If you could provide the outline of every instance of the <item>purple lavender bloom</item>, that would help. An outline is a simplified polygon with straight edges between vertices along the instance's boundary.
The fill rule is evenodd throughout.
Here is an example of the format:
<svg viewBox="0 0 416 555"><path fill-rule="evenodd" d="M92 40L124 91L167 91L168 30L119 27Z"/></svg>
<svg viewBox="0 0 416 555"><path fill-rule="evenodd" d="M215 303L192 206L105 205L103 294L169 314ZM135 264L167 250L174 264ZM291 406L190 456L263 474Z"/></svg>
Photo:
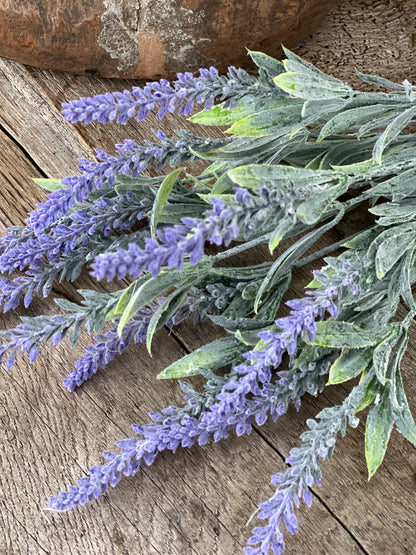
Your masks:
<svg viewBox="0 0 416 555"><path fill-rule="evenodd" d="M35 236L34 232L26 227L18 226L14 226L6 229L7 234L1 237L0 238L0 256L12 249L13 249L21 243L25 243Z"/></svg>
<svg viewBox="0 0 416 555"><path fill-rule="evenodd" d="M37 238L30 237L26 242L20 242L13 248L6 249L0 257L0 273L12 272L17 269L22 270L29 266L35 268L39 267L44 254L48 252L52 242L52 241L46 234L42 245Z"/></svg>
<svg viewBox="0 0 416 555"><path fill-rule="evenodd" d="M72 315L70 316L42 316L31 318L22 318L23 323L12 329L4 331L0 331L0 337L9 339L8 343L0 345L0 365L8 350L10 352L6 361L6 369L9 370L15 362L16 355L20 349L22 355L28 351L30 363L33 363L39 354L40 345L50 340L52 345L56 345L64 336L69 328L75 323L76 316Z"/></svg>
<svg viewBox="0 0 416 555"><path fill-rule="evenodd" d="M228 436L231 430L235 429L238 435L251 432L253 417L259 426L265 422L270 413L275 420L286 411L289 402L294 401L299 408L301 396L307 391L316 394L324 387L323 378L336 356L334 349L314 362L300 365L296 370L276 373L277 381L272 384L271 366L279 366L284 351L294 354L299 337L306 332L310 338L314 333L314 318L323 316L326 310L335 315L335 301L346 289L350 290L354 283L343 284L342 276L338 276L342 284L338 287L327 285L322 287L323 291L314 292L308 297L291 302L291 316L277 320L281 332L266 332L262 339L268 343L264 350L255 350L246 354L246 358L253 363L238 365L226 381L200 411L195 411L195 405L186 406L182 409L168 408L161 414L151 414L154 424L133 427L136 432L144 436L144 440L130 439L124 440L117 445L123 450L121 454L108 453L103 455L109 460L105 465L90 468L90 476L81 479L77 485L49 500L50 510L65 510L90 501L106 491L109 484L113 486L120 480L122 474L129 475L136 473L143 458L148 465L153 463L158 453L166 449L174 451L180 446L189 448L197 441L200 446L207 443L211 436L216 442ZM291 489L277 495L270 505L264 505L261 516L275 518L271 521L272 531L257 528L251 540L253 544L262 542L265 547L274 549L276 554L280 554L284 546L282 535L278 529L281 519L292 533L297 530L297 521L293 511L293 503L297 503L297 493ZM318 451L321 458L329 455L335 442L332 437L325 437ZM311 476L317 481L316 476L308 470L304 474L304 480L307 487L303 488L305 502L310 503L311 497L308 487L312 485ZM288 462L294 464L299 458L299 449L292 452ZM268 553L261 548L250 548L249 554ZM333 421L327 428L334 436ZM323 422L326 413L320 413ZM310 426L313 432L316 426ZM278 474L275 483L280 479Z"/></svg>
<svg viewBox="0 0 416 555"><path fill-rule="evenodd" d="M176 451L178 447L190 447L196 443L203 446L213 434L215 442L226 437L231 429L236 427L237 423L244 422L244 428L248 434L252 428L245 423L255 417L259 425L263 424L269 412L275 420L284 413L290 401L296 398L307 390L321 389L324 384L322 376L327 372L332 360L326 356L321 365L305 365L296 372L282 372L282 376L277 384L269 385L268 395L255 398L247 401L247 405L235 407L231 419L222 418L220 424L217 420L217 415L213 416L212 409L220 395L232 384L237 375L232 373L222 378L217 376L207 382L204 392L198 393L187 383L180 384L185 392L186 405L181 408L168 407L160 413L149 414L155 423L142 426L132 426L135 432L145 437L141 440L130 438L116 443L122 450L121 454L103 453L108 462L101 466L96 466L90 469L90 476L78 480L78 487L72 487L66 492L61 492L58 497L52 497L47 504L51 510L65 510L90 502L105 492L109 485L115 486L123 474L127 476L135 474L139 468L142 459L150 466L162 450Z"/></svg>
<svg viewBox="0 0 416 555"><path fill-rule="evenodd" d="M71 335L71 341L72 345L76 343L81 325L85 325L88 331L100 324L101 328L104 323L106 315L118 301L121 293L95 293L94 298L86 296L81 306L58 298L57 304L65 304L67 310L74 311L69 314L61 315L29 317L21 317L22 323L12 329L0 331L0 338L8 340L5 344L0 345L0 365L5 355L10 352L6 363L6 369L10 369L15 361L16 354L20 351L22 356L28 351L31 364L37 358L41 344L45 344L50 340L50 346L55 346L65 337L70 328L73 328Z"/></svg>
<svg viewBox="0 0 416 555"><path fill-rule="evenodd" d="M11 309L16 309L23 296L24 304L26 308L31 304L34 294L42 290L44 297L48 296L51 290L53 281L59 273L59 268L54 265L43 265L38 268L33 268L26 271L26 276L19 277L12 280L5 278L0 278L0 306L4 305L3 310L6 312Z"/></svg>
<svg viewBox="0 0 416 555"><path fill-rule="evenodd" d="M158 107L157 118L162 119L167 112L173 113L179 108L179 114L189 115L193 109L194 103L203 104L206 110L213 106L215 100L226 101L233 107L242 97L251 97L257 101L261 98L272 93L281 94L275 86L269 81L265 82L256 79L243 70L230 67L226 75L220 76L215 68L201 69L198 78L187 72L178 74L177 79L171 83L165 79L155 82L149 82L143 88L137 87L122 92L108 93L90 98L86 97L63 104L62 112L66 120L75 123L82 121L87 124L95 120L104 123L115 120L119 123L126 124L127 120L137 114L138 121L142 121L152 110Z"/></svg>
<svg viewBox="0 0 416 555"><path fill-rule="evenodd" d="M136 315L123 329L121 337L118 335L117 328L113 328L103 335L96 336L95 339L99 341L93 347L86 347L83 358L76 362L75 369L70 372L68 376L63 382L64 386L71 392L95 374L100 366L103 368L114 358L117 353L121 354L129 345L133 339L134 343L142 342L146 339L147 329L151 318L152 310L147 308L142 308Z"/></svg>
<svg viewBox="0 0 416 555"><path fill-rule="evenodd" d="M240 435L251 432L253 417L259 426L265 422L270 413L274 421L285 412L290 401L295 401L296 406L300 407L300 399L305 391L318 392L323 386L322 375L326 373L333 360L331 354L325 355L320 362L303 365L297 371L277 373L278 383L272 384L271 366L279 366L284 351L294 352L293 342L303 333L313 334L311 318L323 315L328 306L332 310L334 297L341 292L332 287L330 299L319 300L308 297L293 302L290 316L278 320L281 332L267 332L262 338L269 343L263 351L250 351L245 357L253 363L240 365L235 368L235 379L226 382L211 403L198 415L189 415L178 409L169 409L167 419L160 415L154 417L157 423L133 429L146 437L142 440L129 439L118 444L123 450L122 455L108 454L109 462L102 466L90 469L90 477L81 479L78 485L50 500L49 507L53 510L64 510L90 501L106 491L108 484L115 485L123 474L132 475L138 470L142 457L147 464L152 464L158 453L166 449L174 451L180 446L189 448L197 441L199 445L206 444L211 436L217 441L228 436L232 428ZM285 511L286 522L295 530L295 523L291 512ZM109 353L114 357L115 348Z"/></svg>
<svg viewBox="0 0 416 555"><path fill-rule="evenodd" d="M84 358L76 362L75 367L62 384L71 392L95 374L100 366L103 368L114 358L117 353L121 354L130 345L132 338L134 343L145 342L148 326L154 310L144 308L139 310L135 317L124 327L120 338L116 327L105 334L95 337L98 341L94 346L85 348ZM197 299L188 296L166 326L170 327L182 321L192 315L194 319L194 323L198 323L203 320L208 311L224 310L236 293L235 289L227 287L220 283L205 287L210 294ZM162 303L164 299L159 297L158 304Z"/></svg>
<svg viewBox="0 0 416 555"><path fill-rule="evenodd" d="M190 263L193 265L200 261L204 253L204 245L208 242L218 246L223 244L226 246L241 233L246 237L255 232L258 233L262 226L270 220L266 217L276 217L277 210L285 206L284 195L279 191L270 191L264 187L259 191L259 196L253 196L246 189L235 188L235 204L229 205L217 198L212 198L213 209L207 211L205 219L195 218L182 218L182 224L158 230L157 235L159 242L149 238L146 242L144 251L134 244L130 244L128 250L119 249L116 253L108 253L97 258L93 266L93 275L99 280L106 278L109 282L116 277L120 279L129 274L136 279L145 270L151 271L154 277L158 275L162 266L166 266L170 269L176 268L180 270L185 256L190 255Z"/></svg>
<svg viewBox="0 0 416 555"><path fill-rule="evenodd" d="M103 197L71 213L68 224L62 223L52 228L50 234L42 233L36 236L29 235L29 239L25 241L20 241L12 248L12 240L8 244L8 249L0 255L0 269L1 273L11 272L17 269L23 270L28 266L32 268L41 268L43 259L46 255L51 263L56 263L62 254L67 255L78 246L86 244L92 234L101 232L105 235L109 234L115 229L125 230L133 226L135 222L143 219L152 206L153 199L139 199L129 192L125 195L112 199Z"/></svg>
<svg viewBox="0 0 416 555"><path fill-rule="evenodd" d="M310 507L312 503L312 493L310 489L315 482L320 487L322 476L319 464L319 459L329 459L332 455L338 433L345 435L347 422L353 427L358 426L358 419L354 414L355 403L354 404L354 390L342 405L325 409L317 415L320 421L310 419L306 422L310 430L302 434L303 445L299 448L293 448L285 462L291 466L283 473L279 473L272 477L272 484L279 487L271 499L260 505L259 518L267 520L267 525L254 528L253 533L247 543L256 547L246 547L245 551L246 555L266 555L270 553L281 555L284 551L285 545L283 535L280 529L281 522L292 535L298 530L297 519L294 512L295 507L299 507L299 496Z"/></svg>
<svg viewBox="0 0 416 555"><path fill-rule="evenodd" d="M192 133L184 131L177 132L178 138L170 139L161 131L155 131L160 143L159 145L146 140L144 145L139 145L131 140L125 140L123 144L116 145L117 155L113 157L101 150L96 150L96 155L100 162L96 162L80 159L78 168L83 174L79 176L66 177L61 182L66 188L48 194L48 201L39 204L37 209L30 214L26 224L37 233L39 233L65 215L76 202L80 203L84 201L93 190L101 190L106 183L111 188L114 184L117 174L128 175L134 178L156 162L158 172L162 169L170 158L172 166L197 159L191 150L204 151L223 145L229 139L212 139L195 137Z"/></svg>
<svg viewBox="0 0 416 555"><path fill-rule="evenodd" d="M264 398L270 399L275 396L271 394L272 384L272 370L279 366L286 351L292 356L296 353L301 338L306 334L311 341L316 331L315 322L317 318L322 319L328 310L333 318L336 314L334 298L342 292L334 288L329 298L321 297L307 297L287 302L292 309L288 317L278 319L276 323L281 329L276 332L272 330L258 333L260 338L267 343L263 350L253 350L244 354L245 358L251 362L241 364L235 367L235 371L239 374L240 378L226 385L224 391L219 394L217 403L212 406L204 418L208 430L215 431L216 437L226 437L232 424L238 435L251 432L251 422L253 415L260 426L265 421L268 412L281 414L282 406L275 406L273 410L269 406L266 412L259 411L257 405L258 399L264 404ZM246 417L235 419L234 415L236 408ZM300 408L300 396L294 399L296 408ZM279 385L287 385L287 378L281 377L284 382Z"/></svg>
<svg viewBox="0 0 416 555"><path fill-rule="evenodd" d="M85 246L79 246L75 251L70 251L67 255L61 254L57 263L40 263L38 267L32 267L26 270L26 275L12 280L5 278L0 278L0 306L4 305L4 312L17 308L23 296L25 308L29 306L35 293L42 292L43 297L47 297L50 293L54 282L66 279L73 282L79 276L84 266L92 260L99 254L115 248L119 245L126 246L130 240L134 240L141 245L144 241L144 237L148 236L148 230L143 230L127 235L105 237L97 235L91 235L89 244Z"/></svg>

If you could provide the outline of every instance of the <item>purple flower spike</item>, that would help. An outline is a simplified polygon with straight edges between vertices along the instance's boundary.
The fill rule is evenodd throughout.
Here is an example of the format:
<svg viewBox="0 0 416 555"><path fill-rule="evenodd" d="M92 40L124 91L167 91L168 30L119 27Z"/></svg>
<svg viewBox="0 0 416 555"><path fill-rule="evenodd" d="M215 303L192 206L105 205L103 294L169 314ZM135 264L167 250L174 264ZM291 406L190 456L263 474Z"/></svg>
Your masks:
<svg viewBox="0 0 416 555"><path fill-rule="evenodd" d="M86 347L83 358L76 362L75 367L63 382L68 391L72 392L95 374L100 366L104 368L115 357L117 353L121 354L129 345L133 339L134 343L143 342L146 338L147 328L151 318L152 310L147 308L140 310L133 320L124 327L121 337L118 335L117 328L113 328L105 334L95 337L99 341L92 347Z"/></svg>
<svg viewBox="0 0 416 555"><path fill-rule="evenodd" d="M97 162L80 159L78 168L83 174L79 176L66 177L61 181L66 188L48 194L48 201L39 204L37 209L30 214L27 223L29 228L37 233L41 232L67 213L74 206L75 202L82 203L92 191L102 189L106 184L113 186L117 174L130 175L133 179L156 162L158 171L162 169L173 156L175 165L196 159L196 157L190 150L203 151L218 147L228 140L220 139L208 139L196 137L191 132L179 132L180 141L175 138L171 139L156 131L155 133L162 144L153 143L148 141L142 146L131 140L125 140L123 144L116 145L117 155L113 157L101 150L96 150L97 158L101 161Z"/></svg>
<svg viewBox="0 0 416 555"><path fill-rule="evenodd" d="M201 69L199 76L194 76L188 72L178 74L177 79L171 83L165 79L154 82L148 82L143 88L133 87L131 91L126 90L122 92L108 93L90 98L86 97L63 104L62 112L66 121L77 123L82 121L87 124L95 121L106 123L114 120L124 125L129 119L137 114L138 121L142 121L153 109L158 108L157 116L161 120L167 112L172 113L179 109L179 114L189 115L195 103L204 105L205 109L209 109L216 99L234 104L244 97L252 97L254 102L271 93L280 94L279 89L270 82L256 79L243 70L230 67L226 75L220 76L215 68Z"/></svg>
<svg viewBox="0 0 416 555"><path fill-rule="evenodd" d="M269 191L263 187L260 191L258 196L254 196L244 190L236 188L235 203L228 206L222 199L212 198L213 209L207 211L205 219L193 218L182 218L183 224L164 229L157 232L158 240L148 239L144 251L132 243L127 251L120 248L116 253L108 253L97 258L93 266L93 276L100 280L105 278L110 281L116 277L120 280L128 274L136 278L145 270L151 271L154 277L158 275L162 267L181 269L185 257L189 255L191 264L195 264L200 261L204 253L204 246L207 242L212 244L228 246L240 233L247 237L254 233L258 233L268 216L276 218L280 209L285 206L284 194L279 191Z"/></svg>
<svg viewBox="0 0 416 555"><path fill-rule="evenodd" d="M66 510L93 500L106 491L109 485L115 486L123 474L127 476L137 473L142 459L148 465L152 465L160 451L169 450L174 452L180 447L190 447L197 443L203 446L212 435L215 441L226 438L233 427L239 433L251 433L250 421L253 416L262 415L260 421L265 421L264 414L271 413L274 420L284 413L289 402L295 397L305 392L305 385L315 383L318 388L323 386L322 375L326 373L332 361L327 359L321 365L305 366L299 371L282 373L286 378L282 384L269 385L269 395L250 399L245 403L234 406L233 411L223 414L215 409L222 395L229 390L237 376L234 372L224 377L214 376L206 383L204 392L198 393L187 383L181 384L184 391L186 403L183 408L168 407L159 414L150 414L154 423L141 426L132 426L136 433L145 436L142 440L129 438L117 443L121 450L121 454L109 453L102 454L109 461L103 465L90 468L90 476L80 480L77 487L72 487L49 500L48 506L52 510Z"/></svg>
<svg viewBox="0 0 416 555"><path fill-rule="evenodd" d="M312 315L322 317L327 306L346 290L350 292L364 262L359 260L356 267L350 265L344 270L350 274L351 280L346 286L342 274L333 280L338 286L324 285L306 298L291 301L291 315L279 320L280 332L269 331L261 335L268 343L264 350L248 352L245 357L253 363L240 365L224 378L215 377L215 385L206 393L196 393L189 384L183 384L187 403L182 409L169 408L152 417L155 423L134 427L136 432L144 436L143 440L127 439L118 444L122 450L121 454L105 453L108 463L90 469L90 476L78 482L78 486L49 499L50 510L65 510L92 500L105 492L109 484L114 486L120 479L122 474L131 475L137 471L142 459L149 465L153 463L158 453L166 449L174 452L179 447L190 447L196 443L204 445L212 436L215 442L227 437L233 428L238 435L251 432L253 417L258 425L262 425L270 414L274 421L285 412L291 401L299 409L301 396L306 392L317 394L324 386L323 377L338 354L332 352L325 354L319 359L293 370L276 372L277 381L272 383L271 366L279 366L284 350L293 350L293 342L297 341L302 333L310 332ZM309 488L315 483L320 484L321 476L319 468L309 462L331 456L337 433L344 428L345 419L355 422L351 413L353 405L349 402L343 405L321 413L319 425L310 424L311 432L304 436L309 442L305 448L292 450L287 462L293 465L286 474L280 473L273 478L273 483L282 486L270 501L262 505L260 517L268 519L270 524L256 528L249 542L259 547L246 547L247 554L283 553L284 545L283 536L279 528L282 521L292 534L297 531L297 521L293 508L299 504L298 495L302 495L308 505L312 499ZM115 352L123 348L126 340L115 339L113 330L108 337L108 346L104 341L96 346L97 358L105 363L113 357ZM67 385L71 390L76 384L77 376L75 371ZM308 444L317 447L311 460ZM86 378L96 367L88 365ZM139 323L139 335L144 331ZM126 332L131 337L133 329ZM81 368L80 379L84 379Z"/></svg>
<svg viewBox="0 0 416 555"><path fill-rule="evenodd" d="M310 488L315 484L320 485L322 476L319 464L320 459L329 459L332 455L337 436L340 431L344 436L347 424L355 428L359 421L354 415L354 410L360 397L358 388L354 388L342 405L324 409L317 416L319 422L311 419L307 421L310 430L302 434L303 445L299 448L292 449L286 463L292 465L283 473L279 473L272 477L272 483L279 487L271 499L260 505L259 518L267 521L266 526L254 528L253 534L248 541L249 546L245 548L245 555L267 555L271 552L275 555L281 555L284 551L284 541L280 526L283 522L286 529L292 534L296 533L298 529L298 524L294 509L299 506L299 496L302 496L305 503L311 507L313 497Z"/></svg>
<svg viewBox="0 0 416 555"><path fill-rule="evenodd" d="M137 221L143 219L147 211L151 209L153 202L153 198L145 199L138 199L129 191L125 197L121 196L111 199L103 197L91 203L84 203L84 207L71 213L66 222L59 224L52 228L50 234L42 233L29 238L26 242L20 242L13 248L8 248L0 257L0 272L11 272L17 269L23 270L28 266L33 269L43 267L42 260L46 255L51 263L56 263L62 255L67 255L81 244L85 245L89 240L89 236L95 233L102 233L106 236L115 229L125 230L129 228Z"/></svg>

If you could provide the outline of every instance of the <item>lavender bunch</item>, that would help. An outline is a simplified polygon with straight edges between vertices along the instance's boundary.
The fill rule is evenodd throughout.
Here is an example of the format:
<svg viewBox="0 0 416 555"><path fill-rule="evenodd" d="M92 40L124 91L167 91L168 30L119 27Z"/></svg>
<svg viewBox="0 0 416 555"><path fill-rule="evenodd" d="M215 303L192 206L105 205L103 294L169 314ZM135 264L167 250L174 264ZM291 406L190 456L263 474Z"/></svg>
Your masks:
<svg viewBox="0 0 416 555"><path fill-rule="evenodd" d="M132 227L136 222L142 220L152 207L154 198L150 195L146 198L137 198L132 192L127 192L126 196L119 196L114 199L102 197L91 203L86 203L80 208L73 210L66 222L58 223L47 233L34 234L25 239L21 238L14 247L10 241L0 258L0 269L1 273L12 272L16 269L24 270L27 266L37 269L45 256L52 263L57 262L60 255L67 255L79 245L87 245L90 236L100 234L107 236L114 230L125 230Z"/></svg>
<svg viewBox="0 0 416 555"><path fill-rule="evenodd" d="M160 327L171 329L189 317L196 325L208 318L223 330L223 336L172 363L158 377L183 379L200 373L205 382L200 392L183 380L184 404L149 414L153 422L132 428L140 436L119 441L119 453L104 453L107 463L94 467L76 485L49 500L51 511L70 509L96 499L125 475L136 474L143 459L150 466L160 452L225 439L234 430L237 435L248 434L267 420L284 416L291 402L298 410L305 394L318 395L325 387L361 376L361 381L339 406L328 408L306 423L310 429L301 435L302 446L291 451L286 472L274 475L275 495L261 506L262 527L255 527L246 554L282 554L284 547L282 523L291 534L298 530L295 510L301 499L310 506L315 485L321 484L320 462L331 458L338 433L358 424L356 414L368 405L365 448L370 478L381 464L394 425L409 440L416 444L416 429L403 388L400 365L408 340L408 328L416 312L411 286L416 282L416 185L416 134L401 132L416 121L416 108L413 87L359 74L365 82L390 88L393 92L362 93L320 71L287 50L283 63L258 52L250 53L260 72L257 78L233 67L222 77L212 68L200 71L199 77L184 72L173 83L163 80L127 91L77 100L64 105L65 120L76 123L142 120L155 108L160 119L174 110L188 117L196 103L205 108L190 118L197 125L228 125L227 138L211 139L180 129L173 138L156 130L156 140L139 145L132 138L117 146L115 156L97 150L98 161L80 160L80 175L42 184L49 189L48 199L29 215L26 227L14 226L0 241L0 271L13 276L0 278L0 303L5 310L16 309L22 299L27 308L35 294L49 295L56 281L74 281L85 268L98 280L132 277L135 281L112 293L84 289L82 304L57 300L62 313L24 318L14 329L1 331L0 358L10 370L18 353L35 360L42 345L55 346L67 337L75 345L82 327L95 338L63 382L70 393L135 342L145 342L149 351ZM374 222L357 235L319 250L316 242L355 206L370 201ZM282 317L278 309L296 268L324 257L325 266L315 271L305 296L287 302L290 315ZM261 248L280 253L270 262L247 266L241 258L245 251ZM181 165L204 159L209 165L198 175L189 175ZM404 303L409 312L402 322L397 319L398 303ZM153 166L159 175L150 178L142 173ZM176 169L163 175L167 164ZM342 246L342 254L328 256Z"/></svg>
<svg viewBox="0 0 416 555"><path fill-rule="evenodd" d="M66 335L71 328L71 344L74 345L78 341L80 328L83 324L88 331L101 329L105 322L105 318L118 301L121 292L96 294L92 295L89 290L79 291L84 297L83 303L79 305L63 299L56 300L59 305L72 313L65 315L59 315L31 317L22 317L22 323L13 329L0 331L0 337L9 341L0 347L0 363L7 352L11 351L6 361L6 369L10 369L15 361L16 354L20 349L21 355L28 351L31 364L38 356L41 343L51 342L51 346L57 345Z"/></svg>
<svg viewBox="0 0 416 555"><path fill-rule="evenodd" d="M26 308L32 303L34 293L42 293L43 297L47 297L51 292L54 282L60 282L66 279L72 282L76 280L84 267L98 255L110 249L127 246L127 239L133 239L139 244L144 244L145 237L149 235L146 229L133 233L129 236L107 237L99 235L91 236L87 245L78 246L67 254L60 254L58 260L54 263L40 261L26 270L24 276L17 277L12 280L5 278L0 278L0 306L3 306L4 312L17 308L23 297L23 303Z"/></svg>

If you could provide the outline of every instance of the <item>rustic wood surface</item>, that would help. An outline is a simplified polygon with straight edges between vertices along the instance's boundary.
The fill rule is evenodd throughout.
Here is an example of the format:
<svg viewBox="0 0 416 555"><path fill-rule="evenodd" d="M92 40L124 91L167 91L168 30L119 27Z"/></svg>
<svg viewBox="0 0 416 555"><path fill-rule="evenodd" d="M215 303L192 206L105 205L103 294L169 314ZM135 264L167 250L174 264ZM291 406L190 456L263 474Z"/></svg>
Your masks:
<svg viewBox="0 0 416 555"><path fill-rule="evenodd" d="M60 383L89 341L86 333L73 351L65 343L51 351L45 349L33 367L23 358L8 372L2 369L0 379L0 555L50 554L213 555L232 555L240 553L250 532L245 523L258 504L272 493L269 476L284 467L283 460L304 429L304 421L326 406L338 403L346 391L341 387L331 387L317 399L306 399L299 414L292 410L276 424L269 423L246 437L161 455L151 468L144 467L135 477L124 480L94 504L68 513L49 515L50 523L41 510L49 496L75 482L92 465L102 463L101 452L112 449L115 441L132 434L129 424L148 421L146 412L180 401L178 384L168 381L154 383L156 374L173 361L219 334L213 325L194 326L184 323L171 334L162 329L155 341L152 359L143 345L135 345L72 395ZM160 127L169 132L184 125L183 119L172 116L162 123L152 117L140 124L89 126L63 124L59 109L62 101L130 86L134 83L61 74L29 68L0 59L0 232L10 225L22 223L28 211L45 196L29 177L61 177L75 173L77 157L93 158L94 146L112 152L114 143L130 137L147 138L151 128ZM368 484L363 453L363 423L338 444L332 461L323 465L323 488L315 488L313 508L300 511L300 533L287 539L287 554L348 555L411 554L416 552L415 509L415 448L394 432L384 464ZM363 23L381 28L389 16L401 37L409 33L411 16L398 10L413 3L407 0L397 1L356 0L336 7L322 27L297 50L319 66L344 79L353 74L355 64L365 72L377 72L398 80L408 76L409 57L397 58L391 68L384 35L363 32ZM416 334L413 329L411 346L404 362L405 383L412 407L416 412L416 386L411 374L416 362ZM87 274L72 285L57 285L52 296L77 298L76 289L92 284ZM55 304L52 299L38 299L25 313L30 315L52 313ZM308 267L297 273L289 296L300 296L309 274ZM356 215L325 240L339 240L360 217ZM0 315L0 329L18 324L18 313ZM395 42L391 51L405 48ZM365 37L366 45L356 43ZM335 30L337 43L333 48Z"/></svg>

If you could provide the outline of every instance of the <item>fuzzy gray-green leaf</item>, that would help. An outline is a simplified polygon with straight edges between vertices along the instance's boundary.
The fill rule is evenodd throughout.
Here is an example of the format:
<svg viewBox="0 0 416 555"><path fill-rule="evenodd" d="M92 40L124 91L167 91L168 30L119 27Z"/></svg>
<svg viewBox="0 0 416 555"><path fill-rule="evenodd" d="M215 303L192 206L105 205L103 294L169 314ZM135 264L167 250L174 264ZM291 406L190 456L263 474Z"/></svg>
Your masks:
<svg viewBox="0 0 416 555"><path fill-rule="evenodd" d="M57 179L36 178L32 178L32 179L36 184L44 189L52 192L55 191L69 188L69 185L66 185L62 184L61 180Z"/></svg>
<svg viewBox="0 0 416 555"><path fill-rule="evenodd" d="M297 209L297 215L300 220L309 225L312 225L319 221L322 216L327 210L333 201L337 199L341 195L349 188L346 180L342 180L339 184L328 188L315 194L311 195L311 197L301 203Z"/></svg>
<svg viewBox="0 0 416 555"><path fill-rule="evenodd" d="M363 106L343 111L332 117L323 127L319 135L318 140L321 140L328 136L345 131L351 131L360 124L378 117L384 114L390 110L397 109L397 105L376 104L372 106Z"/></svg>
<svg viewBox="0 0 416 555"><path fill-rule="evenodd" d="M189 285L200 280L209 270L211 266L211 262L208 258L194 266L189 266L180 271L169 271L161 272L155 279L150 276L145 280L138 280L131 285L119 301L120 309L123 308L118 327L118 333L120 334L127 323L136 313L141 308L150 303L166 291L172 287L179 286L186 284Z"/></svg>
<svg viewBox="0 0 416 555"><path fill-rule="evenodd" d="M350 349L357 349L374 345L379 341L379 336L373 332L365 330L351 323L340 321L334 321L330 320L316 323L316 332L313 339L307 342L313 345L318 345L335 348Z"/></svg>
<svg viewBox="0 0 416 555"><path fill-rule="evenodd" d="M150 222L151 232L153 237L155 236L156 230L161 214L170 194L175 183L178 177L183 170L183 168L177 168L167 175L160 186L157 193L156 197L154 201Z"/></svg>
<svg viewBox="0 0 416 555"><path fill-rule="evenodd" d="M389 392L387 386L375 398L368 414L367 419L365 437L365 453L368 471L369 481L382 462L384 458L394 421L393 415L389 398Z"/></svg>
<svg viewBox="0 0 416 555"><path fill-rule="evenodd" d="M273 254L274 250L279 244L284 237L294 226L296 222L296 213L288 211L282 218L271 234L268 246L271 254Z"/></svg>
<svg viewBox="0 0 416 555"><path fill-rule="evenodd" d="M248 116L232 125L227 132L232 134L253 137L257 137L271 135L278 132L291 134L295 129L303 127L298 123L302 120L301 116L302 104L284 106L262 111Z"/></svg>
<svg viewBox="0 0 416 555"><path fill-rule="evenodd" d="M252 59L255 64L261 69L265 70L270 77L274 77L281 73L285 71L284 64L280 61L262 52L256 51L248 50L248 53Z"/></svg>
<svg viewBox="0 0 416 555"><path fill-rule="evenodd" d="M226 337L207 344L177 361L173 363L157 376L158 379L181 378L199 374L204 369L215 370L240 359L241 355L248 350L247 346L234 337Z"/></svg>
<svg viewBox="0 0 416 555"><path fill-rule="evenodd" d="M327 385L332 385L342 383L351 379L362 373L368 366L372 358L374 348L370 347L369 348L345 350L341 354L332 365L330 369L328 382Z"/></svg>
<svg viewBox="0 0 416 555"><path fill-rule="evenodd" d="M375 259L377 278L382 279L386 274L407 251L413 247L416 241L416 234L414 230L409 230L406 226L401 233L395 233L388 237L378 246Z"/></svg>
<svg viewBox="0 0 416 555"><path fill-rule="evenodd" d="M416 445L416 425L408 403L400 372L400 368L397 368L396 373L396 397L398 402L397 407L393 407L393 414L395 423L400 433L409 441Z"/></svg>
<svg viewBox="0 0 416 555"><path fill-rule="evenodd" d="M383 153L386 149L412 120L416 115L416 106L412 106L396 117L386 128L375 144L373 151L373 159L380 164L381 164Z"/></svg>
<svg viewBox="0 0 416 555"><path fill-rule="evenodd" d="M395 347L401 333L401 327L397 324L391 324L391 332L378 344L374 350L373 360L374 370L378 380L383 386L386 383L390 357L394 348Z"/></svg>
<svg viewBox="0 0 416 555"><path fill-rule="evenodd" d="M229 171L228 174L232 181L241 186L254 189L258 189L266 183L270 183L276 189L288 190L290 182L294 184L296 188L310 186L330 182L336 179L341 175L337 172L326 170L310 170L282 165L253 164L238 167Z"/></svg>

